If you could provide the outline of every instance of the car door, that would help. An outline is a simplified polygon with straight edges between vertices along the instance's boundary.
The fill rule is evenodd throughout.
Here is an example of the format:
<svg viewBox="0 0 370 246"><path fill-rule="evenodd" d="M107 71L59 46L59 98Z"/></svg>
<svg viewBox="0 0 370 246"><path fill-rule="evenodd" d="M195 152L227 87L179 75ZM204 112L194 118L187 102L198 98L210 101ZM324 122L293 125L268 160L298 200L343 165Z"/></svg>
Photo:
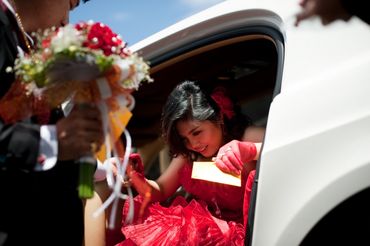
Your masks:
<svg viewBox="0 0 370 246"><path fill-rule="evenodd" d="M270 10L278 14L282 20L286 35L285 46L285 58L280 93L274 97L269 112L263 151L260 158L258 181L255 205L254 214L251 218L249 237L249 245L317 245L329 243L330 245L357 244L368 244L368 233L370 226L369 200L370 186L369 178L370 162L369 145L370 135L368 129L370 112L368 92L370 88L368 69L370 65L370 34L368 25L355 18L348 22L338 21L329 26L323 26L318 19L309 20L298 28L293 25L294 15L298 10L297 1L279 1L281 7L275 7Z"/></svg>

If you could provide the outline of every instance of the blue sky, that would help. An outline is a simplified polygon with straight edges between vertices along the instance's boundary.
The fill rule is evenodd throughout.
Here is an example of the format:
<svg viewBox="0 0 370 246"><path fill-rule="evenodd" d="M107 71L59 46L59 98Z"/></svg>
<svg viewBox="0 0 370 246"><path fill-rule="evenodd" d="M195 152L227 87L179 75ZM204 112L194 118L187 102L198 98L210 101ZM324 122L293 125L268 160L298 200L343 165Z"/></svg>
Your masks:
<svg viewBox="0 0 370 246"><path fill-rule="evenodd" d="M70 13L70 22L75 23L79 21L83 21L92 20L101 22L111 27L113 31L121 35L122 39L127 42L129 46L151 35L172 24L206 8L223 1L224 0L91 0L83 5L81 0L81 5Z"/></svg>

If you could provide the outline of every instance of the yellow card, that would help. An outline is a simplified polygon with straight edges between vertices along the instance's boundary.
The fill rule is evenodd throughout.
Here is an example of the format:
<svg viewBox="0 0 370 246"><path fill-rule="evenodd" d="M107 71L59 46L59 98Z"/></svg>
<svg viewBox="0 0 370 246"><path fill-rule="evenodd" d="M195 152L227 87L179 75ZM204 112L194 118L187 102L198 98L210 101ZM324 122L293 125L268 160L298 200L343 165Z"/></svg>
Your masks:
<svg viewBox="0 0 370 246"><path fill-rule="evenodd" d="M118 110L109 112L109 122L111 130L110 135L111 145L113 145L120 137L128 123L132 115L132 113L125 107L120 107ZM105 144L104 144L96 155L97 159L99 159L102 163L106 159L106 155L107 151Z"/></svg>
<svg viewBox="0 0 370 246"><path fill-rule="evenodd" d="M241 176L234 176L234 175L222 172L215 164L214 162L193 162L193 166L192 173L191 177L194 179L198 179L203 180L225 184L241 187Z"/></svg>

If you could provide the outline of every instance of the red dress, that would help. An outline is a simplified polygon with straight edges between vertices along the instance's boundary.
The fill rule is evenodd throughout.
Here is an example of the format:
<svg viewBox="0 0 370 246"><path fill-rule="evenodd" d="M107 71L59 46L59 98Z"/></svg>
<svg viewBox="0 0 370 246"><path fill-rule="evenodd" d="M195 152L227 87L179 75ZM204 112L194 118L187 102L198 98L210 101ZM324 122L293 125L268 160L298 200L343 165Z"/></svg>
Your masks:
<svg viewBox="0 0 370 246"><path fill-rule="evenodd" d="M183 196L179 196L167 207L161 206L159 202L151 204L147 209L141 221L137 217L131 225L123 225L122 232L127 239L117 245L129 245L244 245L245 229L243 225L244 220L243 209L249 202L249 195L248 201L244 201L245 186L247 177L242 175L242 187L238 187L210 182L201 180L191 179L192 165L185 165L180 171L180 182L184 189L195 197L188 203ZM140 196L135 197L135 214L137 214L142 200ZM126 201L123 211L123 223L128 210L128 204ZM252 186L252 181L247 183Z"/></svg>

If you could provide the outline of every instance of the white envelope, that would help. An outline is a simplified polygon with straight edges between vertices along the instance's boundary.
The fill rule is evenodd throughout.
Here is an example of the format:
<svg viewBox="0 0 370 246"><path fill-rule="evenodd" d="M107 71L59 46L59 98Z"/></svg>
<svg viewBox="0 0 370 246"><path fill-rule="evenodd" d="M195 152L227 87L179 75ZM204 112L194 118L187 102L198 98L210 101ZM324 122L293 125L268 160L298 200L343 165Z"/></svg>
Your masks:
<svg viewBox="0 0 370 246"><path fill-rule="evenodd" d="M191 177L194 179L198 179L203 180L225 184L241 187L241 176L234 176L234 175L222 172L215 164L214 162L193 162L193 166L192 173Z"/></svg>

